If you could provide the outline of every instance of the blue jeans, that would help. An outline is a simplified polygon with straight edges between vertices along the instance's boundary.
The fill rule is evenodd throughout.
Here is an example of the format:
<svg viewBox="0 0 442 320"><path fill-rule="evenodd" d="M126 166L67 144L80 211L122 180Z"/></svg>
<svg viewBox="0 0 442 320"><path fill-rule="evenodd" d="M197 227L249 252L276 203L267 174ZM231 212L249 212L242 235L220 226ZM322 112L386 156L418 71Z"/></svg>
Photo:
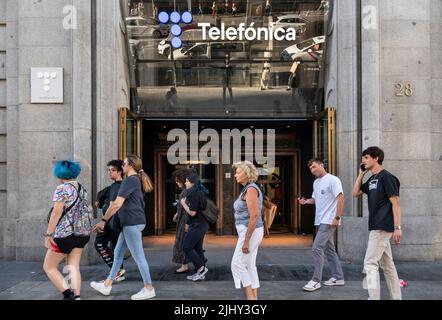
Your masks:
<svg viewBox="0 0 442 320"><path fill-rule="evenodd" d="M209 227L208 223L204 221L205 222L195 222L190 224L188 232L185 235L183 241L183 250L189 261L193 263L196 271L197 271L203 266L205 266L206 259L204 255L203 245L205 234L208 231Z"/></svg>
<svg viewBox="0 0 442 320"><path fill-rule="evenodd" d="M126 250L129 249L137 265L143 279L144 285L150 284L152 283L150 273L149 266L146 259L143 247L142 238L142 231L145 227L145 225L135 225L133 226L124 226L119 236L117 244L115 248L113 266L108 277L109 280L114 280L118 273L121 265L123 261Z"/></svg>

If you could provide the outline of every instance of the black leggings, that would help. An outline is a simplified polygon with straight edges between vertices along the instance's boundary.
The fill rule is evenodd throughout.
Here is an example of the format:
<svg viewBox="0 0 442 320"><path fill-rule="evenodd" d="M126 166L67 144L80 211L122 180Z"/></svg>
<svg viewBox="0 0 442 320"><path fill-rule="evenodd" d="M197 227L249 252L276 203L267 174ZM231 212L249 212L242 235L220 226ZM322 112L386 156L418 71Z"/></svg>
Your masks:
<svg viewBox="0 0 442 320"><path fill-rule="evenodd" d="M118 240L119 233L111 230L106 227L103 233L98 233L95 242L95 248L102 258L107 265L112 269L114 257L114 250ZM123 263L120 267L123 268ZM111 244L111 247L108 245Z"/></svg>
<svg viewBox="0 0 442 320"><path fill-rule="evenodd" d="M187 257L189 261L193 263L196 271L206 264L207 260L204 254L203 245L205 234L208 231L209 227L208 223L204 221L198 222L190 223L189 227L189 231L185 235L183 241L183 250Z"/></svg>

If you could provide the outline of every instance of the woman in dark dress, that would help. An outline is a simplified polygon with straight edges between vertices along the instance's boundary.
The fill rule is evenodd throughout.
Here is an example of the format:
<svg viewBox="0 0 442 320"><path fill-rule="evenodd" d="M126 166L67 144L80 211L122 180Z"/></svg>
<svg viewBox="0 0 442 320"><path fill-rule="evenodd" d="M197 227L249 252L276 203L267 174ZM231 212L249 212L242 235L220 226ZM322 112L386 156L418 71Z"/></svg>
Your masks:
<svg viewBox="0 0 442 320"><path fill-rule="evenodd" d="M184 273L188 272L188 260L182 249L183 244L183 240L188 228L188 224L189 216L185 211L180 203L181 199L186 198L188 191L186 190L185 183L186 178L189 174L193 172L191 169L180 169L173 172L173 176L177 185L182 191L179 197L176 205L177 211L173 219L173 221L177 223L176 232L176 236L174 245L173 250L173 262L181 264L181 267L174 272L177 273Z"/></svg>

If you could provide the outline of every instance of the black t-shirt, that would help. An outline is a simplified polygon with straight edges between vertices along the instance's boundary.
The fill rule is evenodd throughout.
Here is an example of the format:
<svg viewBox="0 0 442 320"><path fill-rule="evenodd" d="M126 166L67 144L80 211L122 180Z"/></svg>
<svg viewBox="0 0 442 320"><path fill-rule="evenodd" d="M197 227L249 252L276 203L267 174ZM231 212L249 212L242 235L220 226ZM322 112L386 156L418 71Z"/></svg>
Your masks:
<svg viewBox="0 0 442 320"><path fill-rule="evenodd" d="M383 170L377 174L371 177L361 186L361 191L368 195L369 221L369 230L381 230L389 232L394 232L394 219L392 205L389 198L396 195L399 196L400 183L398 179L386 170Z"/></svg>
<svg viewBox="0 0 442 320"><path fill-rule="evenodd" d="M110 202L115 201L116 198L118 194L122 181L116 181L110 186L109 186L98 192L97 199L99 203L99 208L102 209L103 216L106 213L110 205Z"/></svg>
<svg viewBox="0 0 442 320"><path fill-rule="evenodd" d="M115 201L116 197L117 198L122 181L116 181L110 186L109 195L109 202Z"/></svg>
<svg viewBox="0 0 442 320"><path fill-rule="evenodd" d="M103 216L105 214L109 206L109 196L110 186L107 187L99 191L97 195L98 207L100 209L102 209Z"/></svg>
<svg viewBox="0 0 442 320"><path fill-rule="evenodd" d="M145 212L144 211L145 206L144 199L144 195L142 189L140 178L136 175L132 175L124 179L121 185L117 196L126 199L118 212L118 216L120 220L121 226L130 226L137 225L146 224Z"/></svg>
<svg viewBox="0 0 442 320"><path fill-rule="evenodd" d="M201 191L195 191L193 192L192 192L187 196L186 201L191 211L195 211L196 215L192 217L192 216L189 215L189 219L188 224L194 223L197 222L205 222L205 218L202 216L201 211L205 209L207 204L207 200L205 194Z"/></svg>

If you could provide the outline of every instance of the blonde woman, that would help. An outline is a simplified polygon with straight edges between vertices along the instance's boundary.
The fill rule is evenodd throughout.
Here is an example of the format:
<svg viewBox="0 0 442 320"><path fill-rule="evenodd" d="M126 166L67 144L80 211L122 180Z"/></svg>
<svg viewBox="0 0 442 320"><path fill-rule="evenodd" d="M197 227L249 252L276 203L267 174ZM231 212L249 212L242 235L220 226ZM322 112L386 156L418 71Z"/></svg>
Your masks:
<svg viewBox="0 0 442 320"><path fill-rule="evenodd" d="M129 249L135 261L142 276L144 287L136 294L132 295L131 300L145 300L155 297L155 291L152 285L151 277L149 267L144 253L142 239L142 232L146 224L146 220L144 210L145 205L144 200L144 193L153 191L153 184L148 175L142 170L143 164L139 157L131 155L125 158L123 164L123 171L126 177L123 181L116 199L108 209L101 222L94 227L98 232L102 232L107 221L118 211L118 216L122 227L114 253L114 257L113 266L107 279L101 282L91 282L91 287L106 296L110 295L113 281L116 279L125 254L126 250Z"/></svg>
<svg viewBox="0 0 442 320"><path fill-rule="evenodd" d="M244 187L234 204L235 223L238 235L238 240L231 264L231 268L236 288L239 289L243 286L247 300L258 300L257 290L260 286L256 263L256 259L259 247L262 241L264 233L263 222L262 217L263 195L260 189L255 183L258 177L256 168L250 161L245 161L234 164L235 176L236 181Z"/></svg>

